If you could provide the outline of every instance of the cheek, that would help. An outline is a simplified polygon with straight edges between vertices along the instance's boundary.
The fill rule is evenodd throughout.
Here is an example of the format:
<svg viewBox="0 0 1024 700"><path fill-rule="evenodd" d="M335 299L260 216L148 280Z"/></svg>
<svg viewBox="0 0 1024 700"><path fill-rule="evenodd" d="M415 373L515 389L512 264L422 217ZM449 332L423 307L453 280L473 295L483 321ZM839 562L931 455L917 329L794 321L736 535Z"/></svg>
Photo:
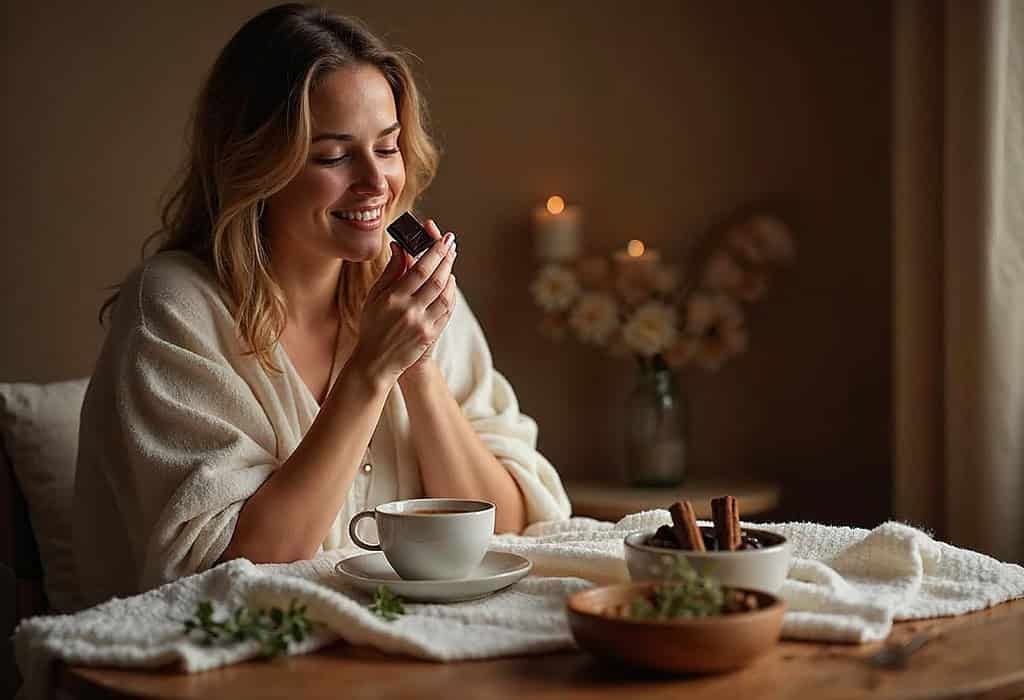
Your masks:
<svg viewBox="0 0 1024 700"><path fill-rule="evenodd" d="M396 163L390 164L385 174L393 199L398 199L404 189L406 178L405 168L404 163L401 158L395 158Z"/></svg>
<svg viewBox="0 0 1024 700"><path fill-rule="evenodd" d="M336 201L340 193L344 188L344 184L336 173L330 170L308 168L299 173L275 198L279 199L284 206L291 209L327 208Z"/></svg>

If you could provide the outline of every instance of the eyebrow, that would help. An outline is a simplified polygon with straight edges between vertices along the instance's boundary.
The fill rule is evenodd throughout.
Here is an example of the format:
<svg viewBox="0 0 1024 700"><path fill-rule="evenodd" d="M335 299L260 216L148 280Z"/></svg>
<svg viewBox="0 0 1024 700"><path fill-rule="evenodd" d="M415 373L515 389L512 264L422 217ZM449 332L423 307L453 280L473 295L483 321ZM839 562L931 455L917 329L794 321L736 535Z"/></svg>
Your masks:
<svg viewBox="0 0 1024 700"><path fill-rule="evenodd" d="M328 132L315 135L311 142L315 143L324 140L336 140L345 142L353 140L353 136L349 134ZM397 121L379 133L378 138L388 135L400 129L400 123Z"/></svg>

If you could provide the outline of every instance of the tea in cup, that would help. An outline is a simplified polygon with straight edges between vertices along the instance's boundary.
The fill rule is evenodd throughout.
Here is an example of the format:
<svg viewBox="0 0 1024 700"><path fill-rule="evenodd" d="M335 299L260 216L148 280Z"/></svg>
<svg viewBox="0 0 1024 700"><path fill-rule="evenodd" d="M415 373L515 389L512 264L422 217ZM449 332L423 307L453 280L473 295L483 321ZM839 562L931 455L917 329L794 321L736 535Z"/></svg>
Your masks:
<svg viewBox="0 0 1024 700"><path fill-rule="evenodd" d="M421 498L390 502L356 514L349 522L349 535L353 542L363 549L381 551L397 574L405 580L435 580L464 578L483 560L494 532L495 505L487 501L464 499ZM380 544L367 543L359 537L356 531L358 522L369 517L375 518Z"/></svg>

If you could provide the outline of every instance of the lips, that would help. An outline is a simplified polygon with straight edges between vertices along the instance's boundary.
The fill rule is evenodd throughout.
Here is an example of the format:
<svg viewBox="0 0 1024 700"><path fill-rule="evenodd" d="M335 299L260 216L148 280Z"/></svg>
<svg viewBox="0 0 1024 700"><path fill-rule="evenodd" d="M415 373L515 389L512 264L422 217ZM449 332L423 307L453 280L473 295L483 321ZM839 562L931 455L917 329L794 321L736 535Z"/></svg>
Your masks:
<svg viewBox="0 0 1024 700"><path fill-rule="evenodd" d="M384 206L377 206L375 207L366 207L357 209L341 210L331 212L332 216L346 222L373 223L379 222L383 212Z"/></svg>

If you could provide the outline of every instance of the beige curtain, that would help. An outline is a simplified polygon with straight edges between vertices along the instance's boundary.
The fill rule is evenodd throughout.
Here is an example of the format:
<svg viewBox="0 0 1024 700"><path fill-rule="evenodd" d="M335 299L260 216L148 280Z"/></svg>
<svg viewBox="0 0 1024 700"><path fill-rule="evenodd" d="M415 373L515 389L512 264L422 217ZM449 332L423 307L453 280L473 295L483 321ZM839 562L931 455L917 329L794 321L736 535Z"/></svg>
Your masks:
<svg viewBox="0 0 1024 700"><path fill-rule="evenodd" d="M933 1L895 0L893 7L893 133L894 511L898 518L933 529L943 539L1011 561L1024 561L1024 0Z"/></svg>

